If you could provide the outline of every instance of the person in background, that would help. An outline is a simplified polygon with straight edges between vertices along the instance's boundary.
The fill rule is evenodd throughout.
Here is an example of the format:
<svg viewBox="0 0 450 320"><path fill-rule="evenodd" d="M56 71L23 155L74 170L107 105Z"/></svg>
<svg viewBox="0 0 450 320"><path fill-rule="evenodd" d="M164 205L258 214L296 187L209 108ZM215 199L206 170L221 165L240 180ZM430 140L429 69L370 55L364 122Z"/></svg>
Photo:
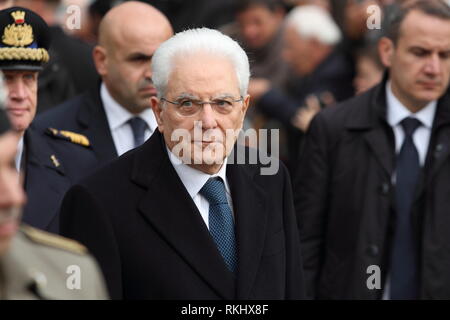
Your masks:
<svg viewBox="0 0 450 320"><path fill-rule="evenodd" d="M354 81L354 85L356 94L360 94L366 91L381 82L385 68L379 56L378 51L376 46L367 46L357 52L356 59L356 75Z"/></svg>
<svg viewBox="0 0 450 320"><path fill-rule="evenodd" d="M405 1L394 13L383 38L378 43L379 54L384 66L388 69L381 83L368 91L332 108L327 108L315 116L306 135L304 149L295 181L295 201L307 282L308 297L323 299L450 299L450 252L448 248L450 222L448 218L450 183L450 7L441 0Z"/></svg>
<svg viewBox="0 0 450 320"><path fill-rule="evenodd" d="M153 7L145 3L134 1L129 1L119 5L108 11L100 26L100 36L99 43L94 49L93 54L97 70L102 80L95 88L86 92L82 95L68 101L38 118L35 124L41 128L55 127L66 130L78 132L88 137L91 143L90 150L101 165L110 161L141 144L151 136L157 127L156 119L150 106L150 98L156 95L156 90L153 85L151 77L152 73L150 65L155 51L161 43L170 37L173 33L170 23L162 13Z"/></svg>
<svg viewBox="0 0 450 320"><path fill-rule="evenodd" d="M285 82L288 70L288 65L282 59L282 36L283 28L282 28L285 12L283 5L278 0L245 0L241 1L235 1L235 19L236 21L221 28L222 32L228 35L240 43L250 58L251 73L252 77L269 79L274 86L279 87Z"/></svg>
<svg viewBox="0 0 450 320"><path fill-rule="evenodd" d="M2 46L0 50L0 69L4 75L7 90L6 109L13 128L20 136L15 159L16 170L20 173L28 199L27 203L24 208L23 221L35 227L57 233L59 228L58 212L63 195L70 185L93 169L96 163L95 157L89 152L90 144L87 138L74 132L60 131L53 127L41 130L32 126L37 107L38 83L38 75L49 58L48 49L51 41L48 26L42 18L30 10L20 7L13 7L0 11L0 30Z"/></svg>
<svg viewBox="0 0 450 320"><path fill-rule="evenodd" d="M338 45L341 39L341 32L329 13L318 6L305 5L294 8L288 15L286 19L286 26L284 34L284 49L283 56L289 64L294 73L294 77L290 77L284 91L272 87L268 81L256 79L250 83L249 92L256 100L256 106L267 115L283 122L288 130L289 158L289 168L293 173L297 163L303 132L307 130L310 120L322 107L352 96L354 92L352 85L353 75L353 67L339 49Z"/></svg>

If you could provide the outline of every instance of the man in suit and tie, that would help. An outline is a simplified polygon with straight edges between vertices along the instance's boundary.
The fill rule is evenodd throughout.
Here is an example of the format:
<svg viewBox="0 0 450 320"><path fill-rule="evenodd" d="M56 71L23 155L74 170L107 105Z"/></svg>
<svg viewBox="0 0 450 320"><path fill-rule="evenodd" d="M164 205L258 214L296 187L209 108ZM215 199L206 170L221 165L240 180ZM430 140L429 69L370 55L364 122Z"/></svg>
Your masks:
<svg viewBox="0 0 450 320"><path fill-rule="evenodd" d="M154 54L152 63L153 79L159 95L151 100L159 128L145 144L109 164L70 190L63 201L61 225L62 233L85 244L98 260L103 270L112 299L303 299L303 281L300 250L289 177L283 164L274 175L262 175L260 163L232 164L228 157L235 146L236 139L235 132L241 129L250 98L247 92L249 77L249 65L247 56L238 43L217 31L203 28L181 32L162 44Z"/></svg>
<svg viewBox="0 0 450 320"><path fill-rule="evenodd" d="M315 117L307 134L305 146L295 185L296 210L301 232L307 292L311 297L326 299L450 299L450 232L449 208L450 180L450 99L449 93L450 63L450 8L443 0L405 1L393 14L385 35L379 42L379 53L388 71L380 85L340 105L324 110Z"/></svg>
<svg viewBox="0 0 450 320"><path fill-rule="evenodd" d="M41 17L30 10L18 6L0 11L0 32L2 32L0 54L0 69L4 75L7 92L1 96L7 99L4 103L13 128L20 136L15 162L16 168L21 175L28 198L27 203L24 208L23 220L34 227L53 232L58 232L58 211L65 192L75 181L89 172L96 163L96 159L89 150L89 141L84 136L71 132L61 131L54 129L45 131L34 128L31 124L36 113L38 88L38 74L49 58L47 50L50 42L48 27Z"/></svg>
<svg viewBox="0 0 450 320"><path fill-rule="evenodd" d="M150 98L156 95L156 91L152 83L150 64L154 52L161 43L169 38L173 33L170 23L162 13L153 7L145 3L134 1L129 1L115 7L107 13L100 24L99 35L99 45L95 47L93 53L95 65L102 80L98 87L64 103L45 113L37 119L36 125L42 128L53 127L78 132L87 136L91 143L91 150L97 158L100 164L104 164L139 145L151 136L157 126L156 120L150 106Z"/></svg>

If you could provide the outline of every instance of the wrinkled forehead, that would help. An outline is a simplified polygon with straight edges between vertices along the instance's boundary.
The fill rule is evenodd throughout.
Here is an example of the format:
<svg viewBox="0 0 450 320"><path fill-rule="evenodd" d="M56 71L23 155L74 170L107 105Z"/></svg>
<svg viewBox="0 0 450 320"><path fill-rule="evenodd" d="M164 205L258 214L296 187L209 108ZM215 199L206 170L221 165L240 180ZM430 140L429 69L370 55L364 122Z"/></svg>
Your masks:
<svg viewBox="0 0 450 320"><path fill-rule="evenodd" d="M185 55L181 54L174 57L172 61L172 69L169 75L168 90L172 92L182 93L181 92L210 97L226 93L235 95L239 93L239 85L236 70L230 59L223 56L206 53L198 53Z"/></svg>

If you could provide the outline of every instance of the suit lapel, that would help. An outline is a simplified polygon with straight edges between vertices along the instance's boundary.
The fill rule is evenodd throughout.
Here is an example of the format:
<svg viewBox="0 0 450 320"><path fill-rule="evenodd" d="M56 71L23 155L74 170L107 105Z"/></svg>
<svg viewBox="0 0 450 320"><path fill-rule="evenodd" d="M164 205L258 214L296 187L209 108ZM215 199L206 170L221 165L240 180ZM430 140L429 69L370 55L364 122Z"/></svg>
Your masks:
<svg viewBox="0 0 450 320"><path fill-rule="evenodd" d="M388 176L391 177L395 163L395 138L392 130L386 120L386 110L387 108L385 92L385 87L388 75L386 73L383 80L374 90L372 90L365 94L373 94L367 97L367 104L362 105L353 112L347 121L346 126L351 131L361 132L366 143L380 165Z"/></svg>
<svg viewBox="0 0 450 320"><path fill-rule="evenodd" d="M390 142L385 130L380 126L372 129L364 134L364 138L368 145L370 149L381 166L389 177L393 174L395 159L395 154L392 143Z"/></svg>
<svg viewBox="0 0 450 320"><path fill-rule="evenodd" d="M118 156L109 127L106 115L99 93L100 89L98 88L95 90L91 90L85 95L84 102L79 111L77 117L78 122L85 128L82 133L88 137L91 143L94 152L101 163L106 163Z"/></svg>
<svg viewBox="0 0 450 320"><path fill-rule="evenodd" d="M234 277L228 270L196 206L192 200L171 164L167 154L161 134L157 131L142 147L134 162L131 179L140 186L147 189L146 193L138 205L139 211L154 228L215 292L224 299L235 299Z"/></svg>
<svg viewBox="0 0 450 320"><path fill-rule="evenodd" d="M266 200L267 196L260 186L255 183L253 175L246 169L245 165L230 164L227 168L227 177L229 181L233 202L235 219L238 254L238 266L237 299L248 299L260 264L266 233L267 215Z"/></svg>
<svg viewBox="0 0 450 320"><path fill-rule="evenodd" d="M27 193L27 203L24 209L23 216L24 221L31 225L41 229L46 229L58 212L60 203L56 199L61 199L63 191L68 189L70 183L65 175L64 167L44 139L43 139L31 128L26 132L25 145L27 156L25 172L25 189Z"/></svg>

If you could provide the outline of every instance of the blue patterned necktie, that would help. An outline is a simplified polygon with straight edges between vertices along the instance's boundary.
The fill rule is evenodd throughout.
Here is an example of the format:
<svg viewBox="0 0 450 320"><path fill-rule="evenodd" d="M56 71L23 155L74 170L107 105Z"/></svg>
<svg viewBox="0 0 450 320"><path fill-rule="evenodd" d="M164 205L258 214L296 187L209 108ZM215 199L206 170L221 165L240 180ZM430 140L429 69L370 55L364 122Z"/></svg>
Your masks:
<svg viewBox="0 0 450 320"><path fill-rule="evenodd" d="M148 126L146 122L142 119L139 117L134 117L129 120L129 123L131 127L133 133L134 139L134 148L135 148L143 144L145 139L145 130L146 130Z"/></svg>
<svg viewBox="0 0 450 320"><path fill-rule="evenodd" d="M405 134L405 138L399 154L397 158L396 177L396 189L395 193L396 205L396 221L390 265L391 284L390 295L391 299L418 299L419 295L418 247L414 238L411 215L414 196L420 172L420 165L418 152L413 141L413 135L415 131L421 124L419 120L412 118L406 118L401 123Z"/></svg>
<svg viewBox="0 0 450 320"><path fill-rule="evenodd" d="M234 227L234 223L231 209L228 203L224 183L221 178L210 178L200 191L200 194L204 196L209 202L209 230L229 270L235 272L237 263L236 252L236 245Z"/></svg>

